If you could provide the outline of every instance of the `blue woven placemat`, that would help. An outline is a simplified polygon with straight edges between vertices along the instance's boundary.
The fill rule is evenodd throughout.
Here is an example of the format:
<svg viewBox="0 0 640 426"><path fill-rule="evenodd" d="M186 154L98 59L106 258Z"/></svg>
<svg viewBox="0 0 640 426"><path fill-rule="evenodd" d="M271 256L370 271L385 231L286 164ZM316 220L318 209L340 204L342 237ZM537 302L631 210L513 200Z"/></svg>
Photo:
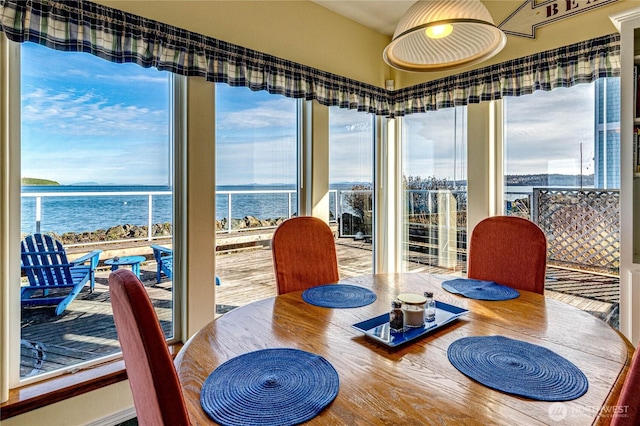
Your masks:
<svg viewBox="0 0 640 426"><path fill-rule="evenodd" d="M496 301L507 300L513 299L519 297L520 293L515 289L490 281L485 281L473 279L461 278L444 281L441 286L446 290L452 293L459 294L472 299Z"/></svg>
<svg viewBox="0 0 640 426"><path fill-rule="evenodd" d="M564 401L576 399L586 393L589 381L581 370L565 358L546 348L526 342L499 336L462 337L448 347L448 359L462 373L488 387L507 393L536 400L549 401Z"/></svg>
<svg viewBox="0 0 640 426"><path fill-rule="evenodd" d="M329 284L309 288L302 293L302 297L306 302L317 306L331 308L354 308L368 305L374 302L377 297L375 293L369 289L353 285L343 284Z"/></svg>
<svg viewBox="0 0 640 426"><path fill-rule="evenodd" d="M272 426L295 425L311 419L320 413L338 395L339 381L338 374L331 364L321 356L300 350L287 348L275 348L250 352L233 358L222 364L211 373L205 381L201 390L200 401L203 409L211 419L222 425L233 426Z"/></svg>

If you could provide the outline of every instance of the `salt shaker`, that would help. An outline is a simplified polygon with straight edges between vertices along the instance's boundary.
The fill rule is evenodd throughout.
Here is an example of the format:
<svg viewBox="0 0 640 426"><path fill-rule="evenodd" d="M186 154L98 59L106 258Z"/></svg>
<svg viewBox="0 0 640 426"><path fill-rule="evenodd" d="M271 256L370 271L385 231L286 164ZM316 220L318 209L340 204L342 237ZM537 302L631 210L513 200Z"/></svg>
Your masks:
<svg viewBox="0 0 640 426"><path fill-rule="evenodd" d="M425 314L424 312L426 322L431 322L435 321L436 306L435 301L433 298L433 292L423 292L426 299L425 308Z"/></svg>
<svg viewBox="0 0 640 426"><path fill-rule="evenodd" d="M391 332L392 331L398 332L402 331L404 324L404 314L401 308L401 302L397 300L393 300L391 304L392 308L389 315L390 322L389 320Z"/></svg>

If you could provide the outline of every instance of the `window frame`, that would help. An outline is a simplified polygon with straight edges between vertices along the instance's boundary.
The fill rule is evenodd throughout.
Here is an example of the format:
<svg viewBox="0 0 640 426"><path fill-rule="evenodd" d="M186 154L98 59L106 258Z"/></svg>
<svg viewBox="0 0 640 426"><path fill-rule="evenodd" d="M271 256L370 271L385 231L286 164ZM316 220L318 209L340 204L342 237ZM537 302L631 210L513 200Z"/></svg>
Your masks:
<svg viewBox="0 0 640 426"><path fill-rule="evenodd" d="M4 401L10 391L56 378L121 360L122 356L120 351L92 360L72 365L50 372L39 374L33 377L20 378L20 368L21 310L19 286L6 285L20 280L20 254L16 248L20 244L21 214L21 84L21 52L22 44L8 41L3 34L0 38L0 52L2 56L2 65L6 65L7 75L7 98L3 100L4 109L2 116L6 124L4 130L10 136L2 141L2 151L8 154L2 157L3 182L7 185L2 188L2 204L9 213L8 218L3 218L1 228L9 238L0 244L6 252L2 257L3 267L8 273L3 277L1 313L3 318L0 345L0 359L3 379L0 383ZM181 203L176 202L186 191L186 182L182 169L184 145L184 137L176 130L184 127L177 112L184 108L186 98L183 94L186 77L169 74L169 135L171 169L169 178L173 188L173 212L174 246L177 242L175 236L183 233L185 212ZM181 291L183 279L181 273L182 266L180 257L177 252L174 264L175 272L173 282L173 337L167 340L168 344L173 346L181 344L182 328ZM176 247L176 252L182 251Z"/></svg>

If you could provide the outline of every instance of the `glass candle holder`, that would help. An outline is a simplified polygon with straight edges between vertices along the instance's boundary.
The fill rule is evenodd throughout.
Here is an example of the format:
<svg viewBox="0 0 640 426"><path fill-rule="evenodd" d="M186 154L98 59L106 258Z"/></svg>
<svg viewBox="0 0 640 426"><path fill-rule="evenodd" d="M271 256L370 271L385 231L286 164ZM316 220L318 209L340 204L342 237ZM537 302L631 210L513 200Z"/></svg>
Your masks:
<svg viewBox="0 0 640 426"><path fill-rule="evenodd" d="M421 327L425 324L425 319L424 315L426 299L424 296L417 294L405 293L397 296L397 299L402 302L402 308L404 315L404 321L405 327Z"/></svg>

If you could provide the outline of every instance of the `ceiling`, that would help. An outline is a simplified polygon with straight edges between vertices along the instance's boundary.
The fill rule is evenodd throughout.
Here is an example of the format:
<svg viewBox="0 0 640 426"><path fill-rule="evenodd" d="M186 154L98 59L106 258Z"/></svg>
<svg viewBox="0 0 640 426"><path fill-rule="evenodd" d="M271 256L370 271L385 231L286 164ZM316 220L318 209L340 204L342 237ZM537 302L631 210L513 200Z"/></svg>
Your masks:
<svg viewBox="0 0 640 426"><path fill-rule="evenodd" d="M385 1L377 0L311 0L316 3L365 26L388 36L392 36L395 30L397 24L408 8L416 2L416 0L389 0Z"/></svg>

